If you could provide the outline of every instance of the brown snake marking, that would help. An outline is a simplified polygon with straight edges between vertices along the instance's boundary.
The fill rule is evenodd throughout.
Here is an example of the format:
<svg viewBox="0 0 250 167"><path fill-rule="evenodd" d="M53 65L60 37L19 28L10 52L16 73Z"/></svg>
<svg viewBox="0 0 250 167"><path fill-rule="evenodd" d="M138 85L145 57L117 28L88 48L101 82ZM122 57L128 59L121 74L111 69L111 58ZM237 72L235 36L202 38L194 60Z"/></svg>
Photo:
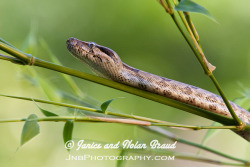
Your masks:
<svg viewBox="0 0 250 167"><path fill-rule="evenodd" d="M75 38L69 38L67 41L67 47L71 54L78 59L86 64L95 72L99 75L108 79L128 85L173 99L190 105L194 106L219 114L229 117L231 116L222 98L215 94L200 88L183 83L173 80L162 77L149 73L134 68L129 66L122 62L118 55L112 50L106 47L96 44L92 42L87 42L81 41ZM230 101L232 107L239 118L246 123L250 123L250 112L249 112L237 105ZM250 140L250 132L245 133L246 139Z"/></svg>

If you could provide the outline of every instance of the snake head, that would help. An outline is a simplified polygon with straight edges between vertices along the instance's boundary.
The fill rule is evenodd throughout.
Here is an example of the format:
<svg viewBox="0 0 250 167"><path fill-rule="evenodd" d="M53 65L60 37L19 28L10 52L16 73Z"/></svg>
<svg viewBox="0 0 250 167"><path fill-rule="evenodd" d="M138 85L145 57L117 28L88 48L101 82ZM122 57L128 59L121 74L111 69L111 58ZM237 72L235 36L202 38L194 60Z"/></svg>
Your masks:
<svg viewBox="0 0 250 167"><path fill-rule="evenodd" d="M115 72L116 73L121 69L122 63L122 62L116 52L106 47L97 44L93 42L89 42L81 41L75 38L69 38L66 43L67 43L67 47L71 54L82 62L83 62L88 65L91 69L93 71L99 75L106 78L112 79L112 75L113 77Z"/></svg>

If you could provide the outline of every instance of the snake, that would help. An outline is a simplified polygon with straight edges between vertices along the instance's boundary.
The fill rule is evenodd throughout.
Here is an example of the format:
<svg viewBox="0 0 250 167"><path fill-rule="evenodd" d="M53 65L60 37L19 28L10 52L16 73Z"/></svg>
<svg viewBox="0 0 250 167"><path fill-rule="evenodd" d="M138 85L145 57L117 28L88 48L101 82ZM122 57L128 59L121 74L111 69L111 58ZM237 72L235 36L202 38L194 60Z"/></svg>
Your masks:
<svg viewBox="0 0 250 167"><path fill-rule="evenodd" d="M184 103L218 114L229 117L231 117L230 113L222 98L218 95L198 87L156 75L134 68L122 62L122 61L116 52L111 49L97 44L93 42L87 42L71 37L66 41L67 48L71 54L79 60L87 65L94 72L98 75L107 79L134 87L178 101ZM236 104L230 101L229 102L238 117L244 122L250 124L250 112L249 112ZM250 132L241 131L243 136L249 140L250 140Z"/></svg>

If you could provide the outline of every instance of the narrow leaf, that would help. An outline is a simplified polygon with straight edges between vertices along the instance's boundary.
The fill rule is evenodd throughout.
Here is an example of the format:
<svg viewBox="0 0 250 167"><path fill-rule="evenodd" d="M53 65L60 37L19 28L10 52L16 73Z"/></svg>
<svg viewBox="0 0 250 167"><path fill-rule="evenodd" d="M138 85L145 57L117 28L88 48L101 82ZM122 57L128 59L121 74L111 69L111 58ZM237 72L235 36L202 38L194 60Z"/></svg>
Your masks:
<svg viewBox="0 0 250 167"><path fill-rule="evenodd" d="M40 133L40 129L39 125L37 121L37 116L35 114L31 114L27 119L25 122L22 132L21 137L21 144L20 144L21 146L27 142Z"/></svg>
<svg viewBox="0 0 250 167"><path fill-rule="evenodd" d="M194 2L190 0L181 0L179 4L176 7L175 5L175 10L179 11L190 12L200 13L205 15L207 16L214 21L215 21L214 17L210 14L208 10Z"/></svg>
<svg viewBox="0 0 250 167"><path fill-rule="evenodd" d="M72 140L72 137L74 124L73 120L68 120L65 124L64 128L63 133L64 144L68 143L66 142ZM70 149L66 149L69 151L70 151Z"/></svg>
<svg viewBox="0 0 250 167"><path fill-rule="evenodd" d="M34 101L35 104L44 115L48 117L53 116L58 116L58 115L49 111L42 108Z"/></svg>
<svg viewBox="0 0 250 167"><path fill-rule="evenodd" d="M53 116L59 116L57 114L53 113L38 106L38 107L43 114L48 117Z"/></svg>
<svg viewBox="0 0 250 167"><path fill-rule="evenodd" d="M112 100L109 100L105 102L101 105L101 109L103 113L105 112L110 104L114 99L110 99Z"/></svg>

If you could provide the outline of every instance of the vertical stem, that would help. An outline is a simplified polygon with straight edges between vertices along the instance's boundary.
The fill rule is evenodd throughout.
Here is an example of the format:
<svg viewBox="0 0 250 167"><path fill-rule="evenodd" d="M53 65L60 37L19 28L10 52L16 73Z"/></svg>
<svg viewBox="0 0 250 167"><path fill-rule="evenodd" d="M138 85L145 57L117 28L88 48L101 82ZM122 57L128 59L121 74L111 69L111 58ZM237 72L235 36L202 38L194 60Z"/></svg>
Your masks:
<svg viewBox="0 0 250 167"><path fill-rule="evenodd" d="M192 50L202 66L206 74L207 74L214 84L221 96L231 115L235 121L236 123L236 125L243 126L244 128L244 123L238 118L229 102L218 83L212 72L213 71L209 69L210 64L212 66L206 59L202 49L201 49L200 45L197 41L187 21L184 17L182 13L179 10L178 13L189 34L195 46L195 49L192 44L192 43L182 29L175 16L174 12L169 13L180 31L183 36L188 43ZM166 0L167 4L168 4L168 8L173 9L169 0ZM173 1L174 3L175 5L175 1ZM241 126L240 128L242 128ZM164 5L163 6L164 8Z"/></svg>
<svg viewBox="0 0 250 167"><path fill-rule="evenodd" d="M189 14L189 12L183 12L185 16L186 20L187 21L190 28L191 28L192 32L194 35L196 40L200 47L201 47L200 41L199 40L199 36L197 31L193 23Z"/></svg>
<svg viewBox="0 0 250 167"><path fill-rule="evenodd" d="M244 126L244 124L238 117L234 111L231 105L228 100L227 100L225 95L222 90L221 87L220 87L218 82L214 76L215 75L211 75L209 76L211 80L212 80L218 91L222 97L226 105L229 110L230 113L235 121L237 125L242 126Z"/></svg>

